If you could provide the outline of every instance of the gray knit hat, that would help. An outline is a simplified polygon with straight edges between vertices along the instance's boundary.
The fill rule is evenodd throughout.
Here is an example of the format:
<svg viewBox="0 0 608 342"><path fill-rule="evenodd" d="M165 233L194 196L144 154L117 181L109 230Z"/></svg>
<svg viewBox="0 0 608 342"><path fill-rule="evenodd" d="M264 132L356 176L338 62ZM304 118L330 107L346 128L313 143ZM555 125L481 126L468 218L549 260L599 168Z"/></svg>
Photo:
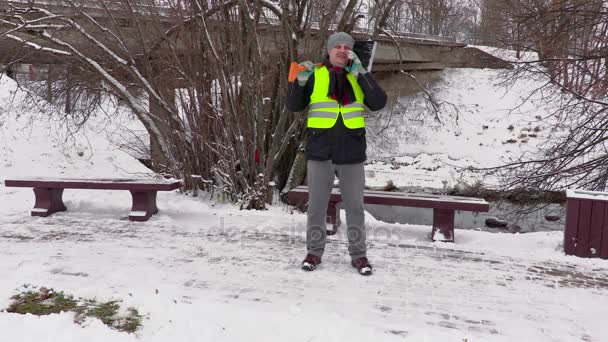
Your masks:
<svg viewBox="0 0 608 342"><path fill-rule="evenodd" d="M340 44L344 44L348 46L352 49L354 45L354 40L350 35L345 32L336 32L329 36L327 44L327 49L328 55L330 52L335 46Z"/></svg>

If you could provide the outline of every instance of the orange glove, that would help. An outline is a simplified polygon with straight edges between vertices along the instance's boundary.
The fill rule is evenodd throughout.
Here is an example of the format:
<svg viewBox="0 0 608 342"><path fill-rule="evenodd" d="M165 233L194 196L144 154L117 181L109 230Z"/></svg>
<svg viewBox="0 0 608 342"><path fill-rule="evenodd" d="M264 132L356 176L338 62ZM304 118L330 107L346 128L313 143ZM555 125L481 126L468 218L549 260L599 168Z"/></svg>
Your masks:
<svg viewBox="0 0 608 342"><path fill-rule="evenodd" d="M305 61L301 63L292 62L290 66L289 74L288 78L288 82L293 82L297 80L300 86L304 86L308 80L310 76L314 72L313 63L309 61Z"/></svg>

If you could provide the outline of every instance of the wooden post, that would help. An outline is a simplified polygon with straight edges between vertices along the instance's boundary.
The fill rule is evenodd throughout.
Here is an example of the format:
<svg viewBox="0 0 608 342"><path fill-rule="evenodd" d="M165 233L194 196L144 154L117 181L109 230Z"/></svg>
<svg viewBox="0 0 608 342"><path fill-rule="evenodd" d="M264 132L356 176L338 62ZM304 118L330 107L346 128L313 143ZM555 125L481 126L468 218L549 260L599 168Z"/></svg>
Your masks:
<svg viewBox="0 0 608 342"><path fill-rule="evenodd" d="M332 229L331 230L327 229L326 230L327 235L332 235L336 234L338 226L340 225L339 218L339 210L337 207L337 202L332 201L330 200L328 204L327 211L326 220L326 224L330 224L332 225Z"/></svg>
<svg viewBox="0 0 608 342"><path fill-rule="evenodd" d="M337 214L336 205L338 203L331 201L328 204L326 213L326 223L333 224L337 223L336 222L336 212Z"/></svg>
<svg viewBox="0 0 608 342"><path fill-rule="evenodd" d="M446 209L433 209L433 222L432 239L433 241L454 242L454 210Z"/></svg>
<svg viewBox="0 0 608 342"><path fill-rule="evenodd" d="M42 188L34 187L33 190L35 194L35 203L34 208L31 212L31 216L35 216L46 217L56 212L62 211L66 211L67 209L62 200L63 188Z"/></svg>
<svg viewBox="0 0 608 342"><path fill-rule="evenodd" d="M563 244L565 254L581 257L598 257L604 259L608 259L608 193L582 190L567 190L567 208L566 225L564 231L564 240Z"/></svg>
<svg viewBox="0 0 608 342"><path fill-rule="evenodd" d="M147 221L150 217L158 212L156 204L156 191L141 191L131 190L130 192L132 196L132 207L131 212L129 216L129 220L134 221L141 221L139 222Z"/></svg>
<svg viewBox="0 0 608 342"><path fill-rule="evenodd" d="M601 245L600 258L604 259L608 259L608 205L605 206L603 225L602 226L602 241Z"/></svg>
<svg viewBox="0 0 608 342"><path fill-rule="evenodd" d="M566 226L564 230L564 241L563 245L565 254L570 255L574 255L577 243L578 223L579 212L580 204L580 200L568 198L567 201Z"/></svg>
<svg viewBox="0 0 608 342"><path fill-rule="evenodd" d="M589 252L590 228L591 222L592 204L592 200L580 200L580 206L578 220L577 243L575 250L575 255L582 257L588 257L590 253Z"/></svg>
<svg viewBox="0 0 608 342"><path fill-rule="evenodd" d="M591 220L590 224L589 241L587 251L587 256L592 258L596 257L600 257L602 246L602 233L604 221L608 219L604 215L606 204L605 206L605 202L598 201L594 201L592 205Z"/></svg>

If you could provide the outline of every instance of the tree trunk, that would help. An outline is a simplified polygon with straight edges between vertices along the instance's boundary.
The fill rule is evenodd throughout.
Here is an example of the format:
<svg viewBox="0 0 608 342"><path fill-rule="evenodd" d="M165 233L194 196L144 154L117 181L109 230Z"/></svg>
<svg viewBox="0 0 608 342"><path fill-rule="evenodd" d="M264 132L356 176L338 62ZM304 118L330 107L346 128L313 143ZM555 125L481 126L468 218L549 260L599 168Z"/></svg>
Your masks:
<svg viewBox="0 0 608 342"><path fill-rule="evenodd" d="M292 189L300 185L304 180L306 176L307 162L305 154L305 142L303 141L299 145L297 154L294 161L285 186L281 192L281 200L287 204L287 193Z"/></svg>

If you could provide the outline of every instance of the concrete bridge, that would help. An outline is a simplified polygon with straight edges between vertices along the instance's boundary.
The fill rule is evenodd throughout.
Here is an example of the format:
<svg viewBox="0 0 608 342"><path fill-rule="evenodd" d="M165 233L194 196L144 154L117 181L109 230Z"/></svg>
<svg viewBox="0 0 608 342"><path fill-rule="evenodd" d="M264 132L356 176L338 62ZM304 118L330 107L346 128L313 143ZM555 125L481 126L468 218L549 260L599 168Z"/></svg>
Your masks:
<svg viewBox="0 0 608 342"><path fill-rule="evenodd" d="M449 41L441 37L401 35L390 37L381 35L377 40L377 48L373 68L373 72L390 95L405 95L419 91L418 82L425 84L437 77L442 69L463 67L478 68L509 68L510 64L474 48L466 48L466 44ZM66 64L66 57L27 47L22 43L6 37L0 37L0 64L9 60L19 60L19 63L35 65ZM118 7L103 9L98 2L84 0L81 9L104 25L110 27L114 25L111 21L115 19L127 41L137 39L138 33L132 16ZM282 42L277 39L281 32L281 27L270 20L258 28L261 44L270 55L279 53ZM137 9L139 19L145 18L146 14L156 13L155 18L160 18L160 23L168 28L174 24L169 13L161 8L150 8L140 5ZM85 47L89 43L74 33L66 32L59 35L73 45ZM73 9L58 2L54 6L50 0L51 5L43 5L58 14L73 15ZM11 0L0 2L0 11L9 10L11 5L23 7L29 2L25 0ZM34 35L25 33L18 33L19 38L37 45L45 44ZM186 54L191 54L187 47L179 45L179 39L175 39L176 52ZM357 39L364 40L369 38L368 34L355 31L352 35ZM110 39L103 42L120 52L120 47ZM312 28L313 42L327 38L318 36ZM98 27L84 23L89 30L100 32ZM413 80L409 75L414 75L419 81ZM112 19L107 14L108 9L112 14ZM164 22L161 18L168 18Z"/></svg>

